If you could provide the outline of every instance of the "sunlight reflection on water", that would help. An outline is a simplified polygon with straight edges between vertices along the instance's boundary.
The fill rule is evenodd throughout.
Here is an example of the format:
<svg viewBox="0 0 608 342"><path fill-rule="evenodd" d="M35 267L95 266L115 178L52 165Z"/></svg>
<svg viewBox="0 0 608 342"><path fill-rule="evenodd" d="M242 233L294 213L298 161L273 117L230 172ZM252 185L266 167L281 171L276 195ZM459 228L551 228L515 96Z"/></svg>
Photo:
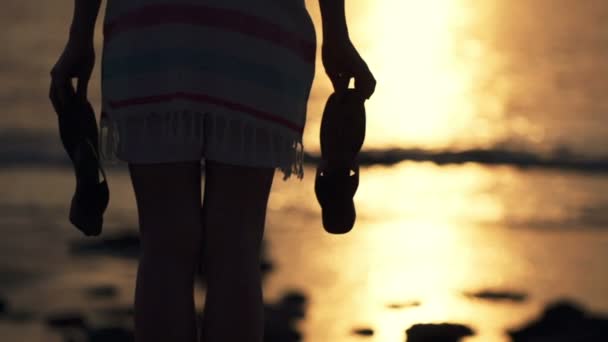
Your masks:
<svg viewBox="0 0 608 342"><path fill-rule="evenodd" d="M452 145L464 140L467 146L484 145L496 140L497 126L488 124L480 118L475 107L483 102L486 109L493 106L493 111L484 115L500 115L502 98L492 96L482 100L474 91L475 84L492 68L492 61L483 44L464 32L474 23L474 13L460 1L448 0L424 1L394 1L384 0L365 5L360 2L350 3L347 10L352 27L351 34L353 41L376 76L378 83L376 94L367 102L369 135L366 139L366 146L422 146L434 148ZM330 87L320 69L317 78L325 91ZM321 103L312 103L313 112L319 112ZM311 137L311 147L317 147L317 142ZM311 126L316 128L318 122L313 118Z"/></svg>
<svg viewBox="0 0 608 342"><path fill-rule="evenodd" d="M402 1L382 0L371 2L358 0L347 2L347 19L351 28L351 38L378 80L376 94L367 102L368 118L368 134L364 148L393 147L418 147L436 149L504 146L515 149L527 149L547 153L564 146L581 154L606 155L606 126L593 124L605 120L600 113L605 113L608 107L601 97L608 85L608 65L605 61L608 54L608 31L593 29L601 26L608 10L605 2L594 0L575 5L567 0L512 1L496 0L485 1L457 0ZM319 58L315 84L309 108L306 137L307 147L312 151L318 150L318 129L324 102L331 88ZM307 5L317 27L317 35L321 44L320 18L316 1L308 0Z"/></svg>
<svg viewBox="0 0 608 342"><path fill-rule="evenodd" d="M406 163L388 168L378 166L364 169L356 198L358 220L353 231L345 236L332 236L323 232L319 216L310 216L310 202L314 202L311 178L290 189L276 182L272 202L290 203L290 193L297 193L298 202L291 201L292 205L303 207L298 216L296 209L282 215L279 207L272 210L268 234L271 248L279 263L278 272L269 278L269 296L279 287L299 286L304 282L312 300L310 315L305 324L310 341L334 340L343 341L357 340L347 333L353 326L368 325L376 328L375 341L400 341L406 328L415 323L449 321L470 324L480 331L471 341L503 341L502 333L509 327L521 324L535 313L545 302L565 295L608 310L608 276L604 270L608 259L608 233L604 215L597 211L596 220L579 220L589 207L606 207L608 197L599 190L608 188L605 177L535 170L519 171L509 167L484 167L473 164L439 167L429 163ZM496 288L526 292L532 299L522 304L506 304L477 301L466 298L462 293L485 288ZM420 306L396 310L387 309L387 303L421 301Z"/></svg>

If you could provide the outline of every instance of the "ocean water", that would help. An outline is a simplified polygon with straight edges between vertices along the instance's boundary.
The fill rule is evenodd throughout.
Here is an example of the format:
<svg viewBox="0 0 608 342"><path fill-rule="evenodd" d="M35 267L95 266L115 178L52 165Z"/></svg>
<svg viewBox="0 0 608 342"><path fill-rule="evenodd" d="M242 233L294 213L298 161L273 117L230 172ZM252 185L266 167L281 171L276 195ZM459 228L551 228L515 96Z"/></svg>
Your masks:
<svg viewBox="0 0 608 342"><path fill-rule="evenodd" d="M275 179L268 210L266 236L268 257L274 266L264 283L266 301L275 303L286 291L300 291L306 298L305 316L296 327L309 342L362 340L352 329L367 326L375 331L368 341L405 341L405 330L415 323L448 322L470 325L477 333L466 341L508 341L504 331L521 326L538 315L546 304L567 297L596 312L608 312L608 174L604 166L591 170L583 166L571 168L520 167L504 156L506 150L565 162L582 159L600 163L608 157L607 106L604 96L608 87L608 31L600 29L608 16L608 4L602 1L496 0L362 1L347 1L347 15L352 39L378 79L377 93L366 103L368 124L364 151L390 151L394 148L422 150L432 157L444 151L486 150L502 165L474 162L440 165L429 162L372 163L361 168L361 182L355 198L358 216L354 231L341 237L325 234L314 192L314 164L307 164L304 181ZM63 341L41 322L47 313L71 311L83 312L104 306L131 305L137 261L109 256L74 257L69 246L84 239L66 220L75 183L58 138L56 118L47 97L50 67L62 49L71 13L71 1L6 0L0 13L4 28L0 33L0 42L5 48L0 57L0 103L4 109L0 119L0 231L0 294L16 309L32 312L38 318L20 323L0 319L1 341ZM111 200L106 216L104 236L137 231L136 207L128 175L123 165L108 169ZM318 132L323 104L330 92L330 84L323 72L319 46L316 77L311 96L304 142L307 153L318 154ZM526 293L528 298L521 302L496 302L472 298L464 294L486 288ZM120 289L117 298L96 302L83 295L84 288L107 283ZM90 89L92 103L99 105L99 71L97 67ZM306 3L316 24L320 44L319 8L313 0ZM390 308L391 304L413 302L419 305ZM200 309L204 290L198 288L197 303ZM102 38L98 29L97 47Z"/></svg>
<svg viewBox="0 0 608 342"><path fill-rule="evenodd" d="M491 0L480 3L469 0L394 1L390 0L369 1L353 0L347 2L347 14L351 38L378 80L376 95L366 103L368 132L363 149L416 148L436 150L488 149L501 148L545 154L560 152L583 156L606 157L608 131L604 123L608 108L604 96L608 81L608 31L600 29L608 14L608 4L601 0L587 0L574 3L568 0ZM5 115L0 116L0 130L6 145L27 145L17 133L43 137L56 134L56 122L48 100L49 71L64 46L71 16L72 1L41 2L30 0L6 0L0 17L5 27L0 33L0 41L5 48L0 57L0 101ZM318 6L316 0L307 0L306 4L316 26L318 44L316 73L310 100L304 140L306 151L319 151L318 135L322 108L332 88L320 60L322 36ZM99 62L91 79L90 100L99 109ZM95 35L98 58L101 54L103 12Z"/></svg>

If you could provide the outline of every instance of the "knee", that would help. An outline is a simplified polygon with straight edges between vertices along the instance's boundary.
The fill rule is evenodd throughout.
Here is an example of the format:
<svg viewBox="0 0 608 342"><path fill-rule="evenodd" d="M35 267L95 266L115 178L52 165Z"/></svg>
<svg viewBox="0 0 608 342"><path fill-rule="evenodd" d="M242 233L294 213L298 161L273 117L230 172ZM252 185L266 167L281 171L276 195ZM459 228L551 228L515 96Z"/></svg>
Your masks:
<svg viewBox="0 0 608 342"><path fill-rule="evenodd" d="M249 242L246 247L244 246L239 247L237 243L233 241L229 248L222 248L222 246L216 246L205 249L205 255L206 271L209 283L215 280L219 283L231 282L235 280L247 283L251 280L259 278L261 265L260 248Z"/></svg>
<svg viewBox="0 0 608 342"><path fill-rule="evenodd" d="M205 278L207 288L213 290L222 289L226 290L230 289L239 292L247 292L247 289L254 284L261 282L260 263L251 262L232 264L228 262L215 263L214 267L210 266L206 269Z"/></svg>
<svg viewBox="0 0 608 342"><path fill-rule="evenodd" d="M184 265L196 261L199 256L201 246L200 237L200 227L185 230L183 229L174 229L173 225L168 225L161 228L164 233L152 233L148 231L142 234L141 239L141 255L147 259L170 264Z"/></svg>
<svg viewBox="0 0 608 342"><path fill-rule="evenodd" d="M207 230L204 240L206 257L209 262L213 264L229 264L234 268L243 267L253 262L259 262L261 250L261 244L263 236L263 229L252 225L239 225L235 228L234 226L218 224L211 229Z"/></svg>

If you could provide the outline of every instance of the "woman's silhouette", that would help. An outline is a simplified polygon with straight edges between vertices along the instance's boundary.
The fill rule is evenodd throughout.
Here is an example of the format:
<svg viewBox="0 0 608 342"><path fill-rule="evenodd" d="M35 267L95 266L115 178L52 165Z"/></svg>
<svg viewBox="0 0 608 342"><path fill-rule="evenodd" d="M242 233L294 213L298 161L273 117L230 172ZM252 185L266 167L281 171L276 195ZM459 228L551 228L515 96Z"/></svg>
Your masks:
<svg viewBox="0 0 608 342"><path fill-rule="evenodd" d="M307 102L314 73L316 34L303 0L108 0L105 19L102 70L102 93L101 148L105 159L117 158L127 163L136 197L142 246L135 291L135 333L137 342L192 342L197 340L193 287L196 268L201 264L205 271L207 291L200 340L207 342L263 341L263 305L259 261L267 204L275 169L281 169L286 179L293 173L302 178L302 133ZM368 67L351 43L346 26L344 0L319 0L323 26L322 62L335 90L347 89L350 78L355 77L355 87L367 99L374 93L375 81ZM62 102L69 96L62 91L72 78L78 78L77 95L86 98L88 84L95 62L93 35L101 0L75 0L74 15L66 47L52 71L52 90ZM201 165L205 168L204 201L201 209Z"/></svg>

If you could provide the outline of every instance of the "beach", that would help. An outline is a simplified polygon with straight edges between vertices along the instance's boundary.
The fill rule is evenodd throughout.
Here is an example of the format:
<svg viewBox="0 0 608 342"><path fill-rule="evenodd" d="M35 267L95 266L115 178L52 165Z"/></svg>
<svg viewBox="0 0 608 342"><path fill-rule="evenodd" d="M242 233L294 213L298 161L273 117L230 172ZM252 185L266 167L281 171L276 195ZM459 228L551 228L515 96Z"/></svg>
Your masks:
<svg viewBox="0 0 608 342"><path fill-rule="evenodd" d="M263 260L267 342L435 341L496 342L597 340L608 331L608 104L604 99L608 85L608 31L603 29L608 11L605 1L538 0L532 1L493 0L473 3L467 0L402 1L348 1L346 10L351 37L379 81L374 95L366 104L366 137L361 154L360 184L354 199L358 218L351 233L335 236L324 231L314 189L315 168L319 160L319 130L324 104L332 90L321 63L321 23L317 1L305 1L317 29L317 66L303 139L306 155L303 181L275 176L267 212ZM74 175L58 135L57 118L48 99L49 71L66 42L72 1L7 0L0 18L7 28L0 32L0 43L6 48L0 56L0 185L0 342L119 342L132 340L132 307L139 246L136 203L125 163L105 165L111 194L101 237L86 238L67 221L75 184ZM99 62L89 87L89 99L100 117ZM204 306L204 274L195 287L198 313ZM99 19L95 39L99 61L103 38Z"/></svg>
<svg viewBox="0 0 608 342"><path fill-rule="evenodd" d="M271 194L265 235L266 257L271 265L264 281L265 299L269 304L278 302L286 293L297 292L305 297L304 316L294 324L304 341L358 341L366 338L352 332L364 326L374 331L369 341L403 341L406 328L418 323L453 322L469 326L477 332L469 341L508 341L505 330L519 327L538 315L544 306L558 299L568 298L595 311L608 312L608 233L606 229L607 177L602 174L585 174L471 165L439 167L429 163L404 162L390 167L377 166L362 169L361 184L356 196L357 223L348 235L331 235L323 230L313 188L313 169L307 167L303 182L285 183L277 175ZM1 177L4 188L1 228L7 238L1 239L0 291L17 311L31 312L35 318L21 323L0 320L0 331L12 342L11 336L31 336L28 341L46 340L56 332L44 324L45 317L64 312L77 312L93 316L96 309L131 306L136 268L136 252L130 255L109 250L90 253L76 253L73 246L124 235L137 235L136 210L128 174L122 169L112 169L108 174L112 197L101 238L84 238L67 220L67 205L75 183L68 168L3 169ZM524 293L526 298L519 300L493 300L469 295L485 289ZM116 288L116 296L91 300L86 289L102 285ZM197 290L197 307L202 309L204 289L201 285Z"/></svg>

